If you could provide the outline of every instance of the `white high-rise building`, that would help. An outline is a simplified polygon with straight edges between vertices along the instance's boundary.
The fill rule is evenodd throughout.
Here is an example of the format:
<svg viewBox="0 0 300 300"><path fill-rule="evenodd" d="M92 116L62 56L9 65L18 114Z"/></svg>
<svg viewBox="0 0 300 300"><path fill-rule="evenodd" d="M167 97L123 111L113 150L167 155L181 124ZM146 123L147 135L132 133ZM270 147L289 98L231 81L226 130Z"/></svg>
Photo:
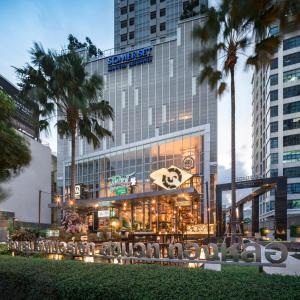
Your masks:
<svg viewBox="0 0 300 300"><path fill-rule="evenodd" d="M286 176L288 180L287 193L288 191L288 229L292 225L300 225L300 29L293 28L285 33L283 40L270 65L254 73L252 84L252 163L253 175L267 177ZM261 227L267 226L272 228L274 217L274 198L275 190L265 195L260 199L259 210ZM269 35L277 34L278 30L278 26L274 26L269 30Z"/></svg>

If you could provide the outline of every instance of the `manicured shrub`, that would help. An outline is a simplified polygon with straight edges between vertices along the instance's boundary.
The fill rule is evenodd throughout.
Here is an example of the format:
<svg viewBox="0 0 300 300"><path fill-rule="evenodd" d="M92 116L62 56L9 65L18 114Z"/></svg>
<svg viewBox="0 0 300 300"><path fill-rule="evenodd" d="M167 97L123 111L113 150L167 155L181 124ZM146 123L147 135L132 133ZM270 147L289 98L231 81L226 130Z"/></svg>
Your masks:
<svg viewBox="0 0 300 300"><path fill-rule="evenodd" d="M180 267L171 267L155 265L124 265L102 264L90 264L73 261L51 261L46 259L0 256L0 299L7 299L118 299L230 299L290 299L300 299L300 277L273 275L268 275L258 272L258 268L252 267L225 267L222 272Z"/></svg>

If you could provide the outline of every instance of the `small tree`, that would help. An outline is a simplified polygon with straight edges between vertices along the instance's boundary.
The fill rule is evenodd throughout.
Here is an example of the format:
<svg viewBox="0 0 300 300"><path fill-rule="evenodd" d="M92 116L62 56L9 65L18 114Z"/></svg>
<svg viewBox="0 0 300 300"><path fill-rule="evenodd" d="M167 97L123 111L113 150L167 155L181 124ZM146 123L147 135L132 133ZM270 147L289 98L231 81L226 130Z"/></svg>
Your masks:
<svg viewBox="0 0 300 300"><path fill-rule="evenodd" d="M107 101L101 100L102 96L102 88L103 82L101 77L95 74L90 75L86 71L86 61L71 47L69 47L70 51L62 55L58 55L55 51L48 50L47 53L40 44L34 42L34 47L30 50L31 56L31 63L22 68L16 68L17 75L19 76L23 97L33 104L32 106L39 110L40 120L40 129L47 129L49 125L49 118L55 116L56 112L58 113L58 119L56 123L59 136L71 139L71 177L70 196L73 201L75 198L75 186L76 174L75 157L76 135L85 138L88 143L92 143L94 147L98 147L102 138L112 136L111 132L103 127L103 122L107 119L113 119L113 110Z"/></svg>
<svg viewBox="0 0 300 300"><path fill-rule="evenodd" d="M1 151L0 160L0 183L6 181L13 176L18 175L24 166L27 166L31 160L31 156L27 141L13 128L11 124L11 120L15 113L16 108L15 107L14 100L4 92L0 90L0 147ZM0 187L0 200L3 200L5 197L5 192Z"/></svg>

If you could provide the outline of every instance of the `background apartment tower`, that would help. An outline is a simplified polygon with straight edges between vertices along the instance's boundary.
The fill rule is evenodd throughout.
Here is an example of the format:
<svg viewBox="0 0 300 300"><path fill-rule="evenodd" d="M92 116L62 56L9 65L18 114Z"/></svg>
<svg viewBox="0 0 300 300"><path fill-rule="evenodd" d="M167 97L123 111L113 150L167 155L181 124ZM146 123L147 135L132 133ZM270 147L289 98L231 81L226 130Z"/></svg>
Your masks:
<svg viewBox="0 0 300 300"><path fill-rule="evenodd" d="M269 177L286 176L288 180L288 228L292 225L300 225L300 30L291 27L286 33L282 43L275 54L270 66L254 73L252 84L252 115L253 119L252 128L252 147L253 175ZM274 215L274 199L275 189L261 198L259 208L261 226L272 226ZM278 27L274 26L269 30L269 35L273 35L278 33Z"/></svg>
<svg viewBox="0 0 300 300"><path fill-rule="evenodd" d="M183 12L185 11L185 16L191 16L199 14L202 8L208 6L208 0L115 0L115 24L114 22L115 34L114 39L115 49L119 49L123 50L129 47L135 47L152 40L160 39L161 43L167 37L176 36L177 27L178 21L181 17Z"/></svg>

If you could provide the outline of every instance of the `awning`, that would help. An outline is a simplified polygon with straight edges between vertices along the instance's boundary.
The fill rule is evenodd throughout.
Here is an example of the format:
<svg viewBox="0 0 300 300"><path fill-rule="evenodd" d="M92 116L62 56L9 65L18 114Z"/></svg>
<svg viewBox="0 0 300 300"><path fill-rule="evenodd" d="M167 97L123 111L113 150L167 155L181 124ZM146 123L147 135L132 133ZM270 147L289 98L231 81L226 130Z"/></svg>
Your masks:
<svg viewBox="0 0 300 300"><path fill-rule="evenodd" d="M189 188L185 188L170 190L163 190L147 192L128 194L121 195L117 196L106 197L102 197L91 199L84 199L76 200L77 207L78 206L94 206L95 204L99 204L99 202L113 201L117 201L132 200L148 198L163 196L173 196L184 193L199 195L194 187L187 187ZM52 203L48 206L52 208L59 206L55 203Z"/></svg>

